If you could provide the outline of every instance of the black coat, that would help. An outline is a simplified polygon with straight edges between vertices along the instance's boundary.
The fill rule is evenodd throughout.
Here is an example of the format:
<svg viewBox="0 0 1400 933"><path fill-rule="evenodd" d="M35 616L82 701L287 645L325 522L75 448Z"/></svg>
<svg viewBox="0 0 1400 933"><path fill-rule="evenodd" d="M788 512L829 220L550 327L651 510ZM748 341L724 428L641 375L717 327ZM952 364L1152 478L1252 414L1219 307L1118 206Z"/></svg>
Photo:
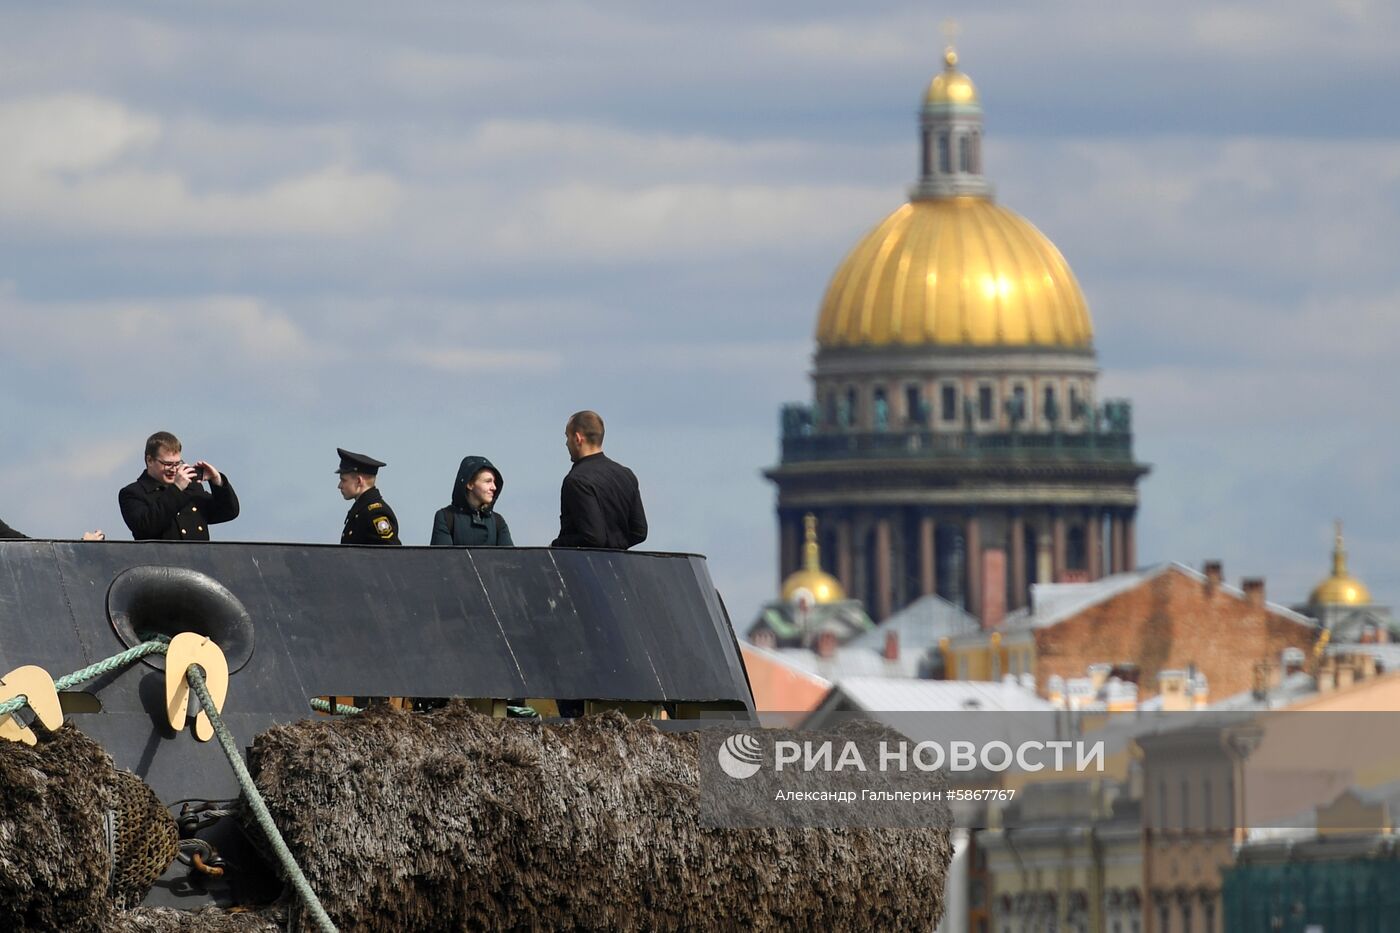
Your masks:
<svg viewBox="0 0 1400 933"><path fill-rule="evenodd" d="M645 541L648 530L637 479L631 470L599 453L576 460L563 482L561 492L560 534L552 543L555 547L577 547L625 549Z"/></svg>
<svg viewBox="0 0 1400 933"><path fill-rule="evenodd" d="M239 501L228 477L224 474L222 485L205 488L204 484L192 482L182 491L172 484L165 484L143 472L137 481L121 489L119 496L120 511L135 540L161 540L210 541L209 525L231 521L239 516Z"/></svg>
<svg viewBox="0 0 1400 933"><path fill-rule="evenodd" d="M356 498L347 514L340 544L378 545L402 545L398 532L398 523L393 511L384 500L382 494L377 487L371 487Z"/></svg>
<svg viewBox="0 0 1400 933"><path fill-rule="evenodd" d="M436 511L430 543L434 545L457 545L514 546L508 523L495 509L504 487L503 475L486 457L466 456L461 462L454 484L450 505ZM488 470L494 475L497 486L495 499L491 505L483 509L474 509L468 500L466 486L483 470Z"/></svg>

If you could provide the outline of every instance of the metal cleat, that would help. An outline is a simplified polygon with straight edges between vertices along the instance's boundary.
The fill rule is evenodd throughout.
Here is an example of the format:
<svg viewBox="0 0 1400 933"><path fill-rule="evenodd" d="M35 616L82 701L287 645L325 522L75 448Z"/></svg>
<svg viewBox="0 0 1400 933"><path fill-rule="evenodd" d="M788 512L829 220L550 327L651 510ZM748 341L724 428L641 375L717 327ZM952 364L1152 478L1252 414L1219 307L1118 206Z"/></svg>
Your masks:
<svg viewBox="0 0 1400 933"><path fill-rule="evenodd" d="M51 732L63 725L63 714L53 679L43 667L27 665L15 669L0 679L0 702L23 695L39 722ZM0 738L22 742L28 745L35 745L37 740L31 728L20 723L17 711L0 721Z"/></svg>
<svg viewBox="0 0 1400 933"><path fill-rule="evenodd" d="M229 677L227 661L221 649L209 637L191 632L182 632L171 639L166 655L166 704L170 725L177 733L184 727L188 713L190 686L186 673L190 665L197 664L202 668L206 686L217 711L221 711L226 697ZM202 707L195 717L194 734L199 741L207 741L214 736L213 725Z"/></svg>

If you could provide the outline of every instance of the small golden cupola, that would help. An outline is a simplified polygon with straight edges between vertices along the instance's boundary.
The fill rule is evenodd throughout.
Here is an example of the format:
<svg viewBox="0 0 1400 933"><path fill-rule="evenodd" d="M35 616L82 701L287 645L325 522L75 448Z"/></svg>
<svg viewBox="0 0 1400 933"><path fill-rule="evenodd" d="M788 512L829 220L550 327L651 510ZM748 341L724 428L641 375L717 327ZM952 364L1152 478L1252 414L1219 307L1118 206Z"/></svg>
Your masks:
<svg viewBox="0 0 1400 933"><path fill-rule="evenodd" d="M781 590L781 599L786 602L795 602L802 593L810 594L811 601L818 605L840 602L846 599L845 591L838 580L821 569L820 552L817 536L817 522L814 514L808 513L804 517L805 537L802 568L789 575L783 583Z"/></svg>
<svg viewBox="0 0 1400 933"><path fill-rule="evenodd" d="M971 79L957 68L958 57L955 49L950 45L944 52L944 69L930 81L924 99L925 106L937 106L942 105L953 106L976 107L980 105L976 89Z"/></svg>
<svg viewBox="0 0 1400 933"><path fill-rule="evenodd" d="M1332 574L1314 588L1309 598L1309 605L1316 607L1334 605L1362 606L1371 604L1371 596L1367 587L1359 580L1349 574L1346 563L1346 553L1343 541L1342 522L1336 521Z"/></svg>

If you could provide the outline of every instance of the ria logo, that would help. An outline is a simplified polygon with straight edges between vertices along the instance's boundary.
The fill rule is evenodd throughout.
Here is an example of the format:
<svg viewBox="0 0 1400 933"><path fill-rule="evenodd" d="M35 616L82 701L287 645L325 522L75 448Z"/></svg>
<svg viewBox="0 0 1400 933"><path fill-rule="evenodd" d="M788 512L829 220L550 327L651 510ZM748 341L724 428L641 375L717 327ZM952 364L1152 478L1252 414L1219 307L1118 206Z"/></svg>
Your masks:
<svg viewBox="0 0 1400 933"><path fill-rule="evenodd" d="M760 770L762 763L762 746L758 739L748 734L735 734L726 739L719 749L717 755L719 766L730 778L743 779L751 777Z"/></svg>

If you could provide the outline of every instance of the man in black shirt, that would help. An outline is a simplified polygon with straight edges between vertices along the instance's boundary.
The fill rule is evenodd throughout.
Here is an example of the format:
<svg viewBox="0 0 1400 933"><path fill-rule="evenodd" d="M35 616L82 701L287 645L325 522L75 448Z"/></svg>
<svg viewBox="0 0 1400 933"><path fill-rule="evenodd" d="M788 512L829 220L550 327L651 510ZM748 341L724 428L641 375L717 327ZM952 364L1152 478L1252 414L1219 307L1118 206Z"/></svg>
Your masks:
<svg viewBox="0 0 1400 933"><path fill-rule="evenodd" d="M181 458L182 444L172 433L162 431L151 435L146 442L145 453L146 470L139 478L119 491L119 506L124 520L136 540L209 541L209 525L230 521L237 518L240 509L238 499L228 478L207 461L201 460L189 465Z"/></svg>
<svg viewBox="0 0 1400 933"><path fill-rule="evenodd" d="M627 549L646 540L648 530L637 479L630 469L608 458L603 452L604 423L600 416L594 411L580 411L571 416L566 426L566 443L573 465L563 482L561 492L560 533L551 544L556 547L574 547Z"/></svg>

